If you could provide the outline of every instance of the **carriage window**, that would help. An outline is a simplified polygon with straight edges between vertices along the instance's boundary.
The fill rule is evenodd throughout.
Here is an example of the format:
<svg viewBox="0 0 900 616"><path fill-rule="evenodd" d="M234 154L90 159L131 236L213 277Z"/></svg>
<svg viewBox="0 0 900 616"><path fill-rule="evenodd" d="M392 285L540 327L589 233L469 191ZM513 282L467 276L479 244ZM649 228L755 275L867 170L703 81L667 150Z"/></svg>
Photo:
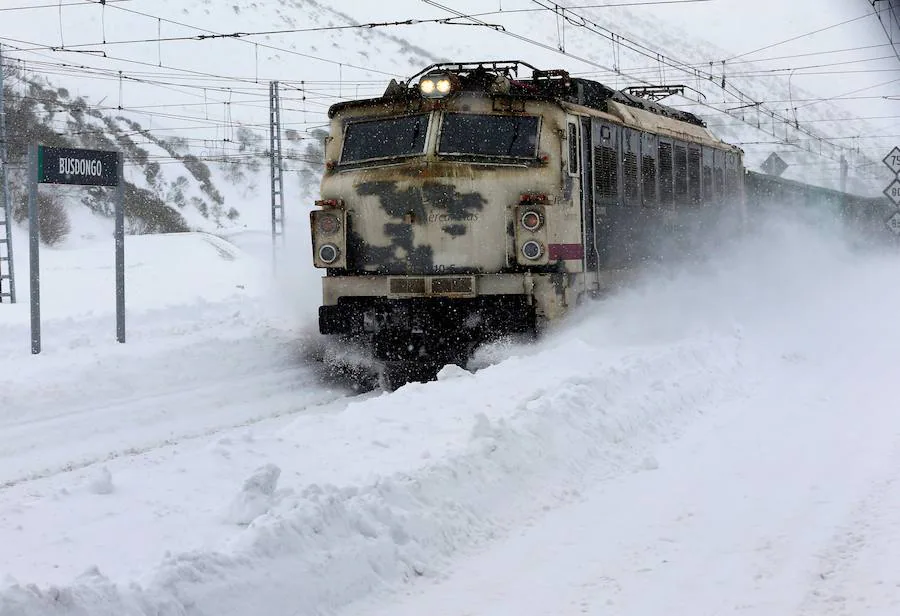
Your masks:
<svg viewBox="0 0 900 616"><path fill-rule="evenodd" d="M739 192L738 182L740 177L739 173L737 157L734 153L726 153L726 195L730 197L737 195Z"/></svg>
<svg viewBox="0 0 900 616"><path fill-rule="evenodd" d="M510 158L535 158L537 153L538 129L538 116L510 116L448 113L444 117L438 149L439 154L482 156Z"/></svg>
<svg viewBox="0 0 900 616"><path fill-rule="evenodd" d="M639 134L627 129L623 131L623 188L625 205L637 205L639 201L638 158L638 144Z"/></svg>
<svg viewBox="0 0 900 616"><path fill-rule="evenodd" d="M346 127L341 162L353 162L394 157L419 155L424 153L429 114L419 114L410 116L350 122Z"/></svg>
<svg viewBox="0 0 900 616"><path fill-rule="evenodd" d="M615 148L606 146L598 146L594 148L594 176L596 184L596 196L598 200L615 200L618 195L617 157Z"/></svg>
<svg viewBox="0 0 900 616"><path fill-rule="evenodd" d="M674 166L675 188L675 196L677 204L683 204L687 202L688 187L687 182L688 177L687 150L684 145L676 145L674 148Z"/></svg>
<svg viewBox="0 0 900 616"><path fill-rule="evenodd" d="M702 199L701 194L701 152L699 148L694 147L690 147L688 153L688 187L690 199L690 203L695 205L700 203Z"/></svg>
<svg viewBox="0 0 900 616"><path fill-rule="evenodd" d="M703 198L707 201L711 202L714 198L713 191L713 175L712 171L713 159L713 150L704 146L703 150L702 171L702 184Z"/></svg>
<svg viewBox="0 0 900 616"><path fill-rule="evenodd" d="M656 136L642 133L641 138L641 184L643 199L644 206L652 206L656 204Z"/></svg>
<svg viewBox="0 0 900 616"><path fill-rule="evenodd" d="M724 196L725 184L724 185L725 152L718 150L714 150L714 166L713 175L715 198L717 201L721 201Z"/></svg>
<svg viewBox="0 0 900 616"><path fill-rule="evenodd" d="M568 125L568 165L569 173L574 174L578 173L578 151L577 128L575 123L570 122Z"/></svg>
<svg viewBox="0 0 900 616"><path fill-rule="evenodd" d="M659 144L659 189L660 205L671 205L673 201L673 186L672 163L672 144L660 141Z"/></svg>

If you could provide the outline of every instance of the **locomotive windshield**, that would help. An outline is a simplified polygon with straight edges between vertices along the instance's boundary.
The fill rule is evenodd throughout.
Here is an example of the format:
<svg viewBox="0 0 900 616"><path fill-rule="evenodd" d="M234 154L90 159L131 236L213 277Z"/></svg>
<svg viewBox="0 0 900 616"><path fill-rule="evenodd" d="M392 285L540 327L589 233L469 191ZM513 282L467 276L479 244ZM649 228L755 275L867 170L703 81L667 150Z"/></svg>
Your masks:
<svg viewBox="0 0 900 616"><path fill-rule="evenodd" d="M537 153L538 127L538 118L534 116L509 116L474 114L445 113L437 153L448 155L463 155L510 158L535 158Z"/></svg>
<svg viewBox="0 0 900 616"><path fill-rule="evenodd" d="M358 121L348 124L345 134L341 162L358 162L368 160L424 154L429 115L425 114L372 120Z"/></svg>

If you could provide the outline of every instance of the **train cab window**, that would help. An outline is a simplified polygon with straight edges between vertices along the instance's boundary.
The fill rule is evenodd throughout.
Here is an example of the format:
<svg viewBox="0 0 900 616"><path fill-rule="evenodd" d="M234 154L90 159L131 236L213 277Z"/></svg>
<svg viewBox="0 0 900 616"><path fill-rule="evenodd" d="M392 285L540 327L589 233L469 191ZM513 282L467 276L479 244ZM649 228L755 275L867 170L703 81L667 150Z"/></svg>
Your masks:
<svg viewBox="0 0 900 616"><path fill-rule="evenodd" d="M651 134L641 133L641 179L642 201L644 206L655 206L657 200L656 179L657 167L656 163L657 151L657 137Z"/></svg>
<svg viewBox="0 0 900 616"><path fill-rule="evenodd" d="M700 203L702 199L701 190L701 150L697 147L689 147L688 152L688 190L691 204L696 205Z"/></svg>
<svg viewBox="0 0 900 616"><path fill-rule="evenodd" d="M480 114L444 113L438 150L439 154L498 158L533 159L537 157L538 129L538 116L511 116Z"/></svg>
<svg viewBox="0 0 900 616"><path fill-rule="evenodd" d="M578 173L578 134L577 125L573 122L569 122L568 125L567 139L568 155L568 172L573 175Z"/></svg>
<svg viewBox="0 0 900 616"><path fill-rule="evenodd" d="M345 132L341 160L342 164L397 157L412 156L424 154L429 117L428 113L408 116L354 121L348 123Z"/></svg>
<svg viewBox="0 0 900 616"><path fill-rule="evenodd" d="M687 149L685 145L677 143L674 147L674 157L675 199L677 204L681 205L687 203L688 187L688 164Z"/></svg>
<svg viewBox="0 0 900 616"><path fill-rule="evenodd" d="M658 158L659 172L659 203L663 206L672 205L673 201L673 167L672 144L667 142L659 141L659 145L658 150L659 154Z"/></svg>

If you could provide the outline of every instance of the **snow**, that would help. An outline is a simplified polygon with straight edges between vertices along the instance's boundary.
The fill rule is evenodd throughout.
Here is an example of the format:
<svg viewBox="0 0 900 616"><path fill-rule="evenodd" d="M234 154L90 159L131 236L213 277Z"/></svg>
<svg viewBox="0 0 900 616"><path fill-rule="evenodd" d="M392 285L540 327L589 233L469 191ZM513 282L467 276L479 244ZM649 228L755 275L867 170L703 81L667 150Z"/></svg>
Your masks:
<svg viewBox="0 0 900 616"><path fill-rule="evenodd" d="M900 460L895 397L890 394L898 360L896 329L885 340L883 318L889 315L861 298L876 298L880 288L854 283L845 290L856 295L854 309L867 305L872 319L865 327L847 327L844 301L818 308L829 317L827 330L818 327L779 344L753 336L745 338L742 367L745 395L726 402L689 427L681 438L655 449L659 467L616 474L588 490L580 499L545 516L496 547L458 564L447 578L415 588L400 602L354 614L569 614L582 613L801 614L894 614L900 601L895 533L886 520L898 512L897 464ZM876 278L888 273L898 271L894 262ZM883 544L880 532L887 532L891 543ZM834 338L823 343L820 337L830 331Z"/></svg>
<svg viewBox="0 0 900 616"><path fill-rule="evenodd" d="M499 345L484 352L479 370L446 367L436 382L359 395L323 382L302 357L309 332L283 324L258 297L242 296L215 303L182 296L183 305L145 310L131 303L137 336L124 346L91 334L102 328L97 317L66 320L65 340L84 337L81 346L57 345L26 363L9 347L2 374L13 375L24 365L29 377L5 383L0 447L1 614L178 614L457 613L487 609L492 613L558 613L611 609L650 614L666 607L712 614L742 606L752 613L823 610L830 605L889 606L896 535L890 524L898 428L891 391L899 341L893 323L897 256L849 248L837 229L775 219L713 260L682 270L653 274L634 289L592 306L535 346ZM224 293L243 258L265 270L262 254L219 243L227 259L199 235L166 255L175 262L209 250L220 257L224 274L207 278L183 267L172 274L195 280L195 292ZM179 244L164 236L153 238L169 251Z"/></svg>
<svg viewBox="0 0 900 616"><path fill-rule="evenodd" d="M126 238L127 344L115 342L113 244L108 223L73 213L74 234L62 248L42 249L43 352L30 356L27 301L0 309L0 616L109 616L481 613L502 614L612 613L889 614L897 612L900 560L896 371L900 350L896 314L900 258L861 246L828 221L774 216L712 258L685 268L650 272L635 287L584 308L535 345L499 344L483 350L467 369L445 366L436 382L361 393L323 374L314 360L325 344L314 331L320 273L311 267L303 201L290 194L288 241L272 271L267 191L229 187L227 204L240 203L249 225L217 235L202 232ZM509 39L490 31L430 25L404 31L405 38L376 31L304 33L304 44L323 56L340 43L346 82L325 85L334 70L290 53L261 50L264 81L274 68L316 83L315 110L288 108L286 122L306 127L322 122L324 106L352 86L364 93L382 89L363 81L375 75L349 64L409 73L438 56L471 59L468 50L510 58ZM750 28L708 27L709 44L678 31L729 7L699 2L677 20L603 9L611 27L636 31L685 56L720 55L717 44L738 52L845 18L846 6L817 11L815 23L765 18L766 41ZM153 6L160 15L230 31L347 21L333 10L307 2L299 13L286 4L165 2ZM185 67L247 75L255 72L247 44L222 40L217 53L183 55ZM96 39L97 23L71 8L59 18L69 44ZM558 33L529 14L509 14L503 23L556 47ZM57 32L12 11L3 23L24 37L54 44ZM354 6L353 18L370 21L408 18L410 3ZM168 104L173 93L128 83L125 103ZM108 10L106 28L140 37L147 21ZM586 33L569 29L566 48L579 55L604 53ZM236 118L257 124L266 111L264 86L259 86L257 106L234 104ZM523 46L516 55L544 67L568 63L556 53ZM15 234L20 299L27 298L27 244ZM81 93L117 100L118 82L97 82ZM754 130L740 127L730 137L760 139ZM155 45L132 56L156 62ZM218 140L217 127L190 134ZM426 17L446 15L414 2ZM275 36L269 41L285 47L300 43ZM855 45L834 34L833 47ZM485 9L467 1L459 10Z"/></svg>
<svg viewBox="0 0 900 616"><path fill-rule="evenodd" d="M268 512L272 506L274 493L281 470L273 464L267 464L259 469L245 481L243 486L230 505L227 516L227 521L231 523L244 526L249 524L257 518ZM223 449L221 454L227 457L229 453ZM222 445L228 445L229 441L225 439Z"/></svg>

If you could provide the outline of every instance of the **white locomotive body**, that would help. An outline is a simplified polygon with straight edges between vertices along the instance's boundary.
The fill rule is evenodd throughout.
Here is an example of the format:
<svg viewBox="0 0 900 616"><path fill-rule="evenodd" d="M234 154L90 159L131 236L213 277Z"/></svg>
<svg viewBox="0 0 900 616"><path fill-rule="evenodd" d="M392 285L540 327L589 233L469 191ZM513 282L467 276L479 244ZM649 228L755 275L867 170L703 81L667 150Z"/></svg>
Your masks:
<svg viewBox="0 0 900 616"><path fill-rule="evenodd" d="M311 213L314 264L326 270L319 319L320 332L371 342L377 358L387 365L394 384L430 376L445 363L462 363L477 344L510 333L535 333L585 298L602 292L644 263L689 251L690 239L712 211L742 205L742 151L717 139L698 118L560 71L541 71L517 61L435 65L422 71L418 82L391 83L381 98L346 102L333 105L319 207ZM523 66L533 70L530 80L513 77Z"/></svg>

